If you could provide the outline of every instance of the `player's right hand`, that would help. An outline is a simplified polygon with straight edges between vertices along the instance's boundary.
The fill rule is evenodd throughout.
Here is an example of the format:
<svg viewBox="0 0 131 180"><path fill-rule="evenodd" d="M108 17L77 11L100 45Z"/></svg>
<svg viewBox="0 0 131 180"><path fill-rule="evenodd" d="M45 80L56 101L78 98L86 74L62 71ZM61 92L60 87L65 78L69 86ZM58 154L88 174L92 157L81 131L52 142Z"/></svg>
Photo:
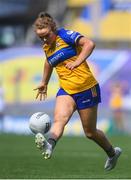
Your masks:
<svg viewBox="0 0 131 180"><path fill-rule="evenodd" d="M47 85L46 85L43 83L42 82L39 86L34 89L35 90L37 90L36 100L37 99L39 98L40 101L45 100L47 96Z"/></svg>

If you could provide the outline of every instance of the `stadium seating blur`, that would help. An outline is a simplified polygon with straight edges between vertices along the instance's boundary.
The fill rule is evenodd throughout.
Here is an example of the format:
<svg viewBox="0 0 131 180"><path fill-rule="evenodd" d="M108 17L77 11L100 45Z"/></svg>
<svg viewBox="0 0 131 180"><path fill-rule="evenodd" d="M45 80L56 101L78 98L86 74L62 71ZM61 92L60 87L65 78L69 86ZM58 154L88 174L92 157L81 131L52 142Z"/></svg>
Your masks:
<svg viewBox="0 0 131 180"><path fill-rule="evenodd" d="M75 17L72 22L73 22L70 26L70 28L74 29L81 32L89 37L95 38L103 40L117 40L130 41L131 39L131 1L129 0L120 1L116 0L110 0L104 1L106 0L97 1L79 1L75 1L72 4L72 0L68 0L68 5L69 7L75 9L77 13L79 7L79 14L76 19ZM93 2L94 4L95 2L96 9L92 9ZM96 15L95 15L94 11L97 11Z"/></svg>
<svg viewBox="0 0 131 180"><path fill-rule="evenodd" d="M32 24L33 24L35 18L40 11L46 11L50 13L57 21L59 26L64 26L73 30L79 31L83 34L90 38L92 38L99 41L103 41L107 42L112 41L121 41L125 42L125 41L129 43L131 39L131 0L71 0L52 0L54 1L48 0L38 0L37 5L34 0L19 0L21 1L13 0L12 1L4 0L5 1L0 0L0 5L1 9L0 14L0 24L2 25L0 28L0 48L4 48L14 46L25 44L29 45L38 43L38 39L37 39L33 32ZM21 36L18 35L21 34Z"/></svg>
<svg viewBox="0 0 131 180"><path fill-rule="evenodd" d="M118 39L127 40L131 40L131 13L128 12L110 11L109 12L106 16L102 18L100 26L101 38L108 39L115 39L120 40Z"/></svg>

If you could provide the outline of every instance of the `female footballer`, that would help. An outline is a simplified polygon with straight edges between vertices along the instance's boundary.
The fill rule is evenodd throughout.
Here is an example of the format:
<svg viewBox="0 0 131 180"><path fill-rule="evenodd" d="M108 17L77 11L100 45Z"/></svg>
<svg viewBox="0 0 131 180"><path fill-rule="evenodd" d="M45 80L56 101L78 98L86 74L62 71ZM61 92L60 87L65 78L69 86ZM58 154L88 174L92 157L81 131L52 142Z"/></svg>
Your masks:
<svg viewBox="0 0 131 180"><path fill-rule="evenodd" d="M58 75L60 84L60 88L56 96L56 101L54 113L54 121L49 134L50 134L47 140L42 134L38 133L35 140L38 148L42 149L44 158L48 160L51 156L56 143L62 135L64 130L65 125L67 124L73 113L77 110L79 114L86 137L92 140L100 146L106 152L108 157L105 166L105 170L110 170L114 168L116 164L117 160L120 155L122 151L118 146L114 148L105 136L103 132L96 128L97 118L97 113L98 105L101 101L100 88L98 83L91 72L88 65L86 60L91 54L95 46L93 42L79 33L69 30L63 28L57 29L56 24L53 18L47 13L41 12L36 19L34 23L34 27L37 35L42 40L43 44L43 49L46 55L46 61L45 61L42 79L40 85L36 88L37 92L36 98L38 98L41 100L45 100L47 93L47 88L52 72L53 68L55 68Z"/></svg>

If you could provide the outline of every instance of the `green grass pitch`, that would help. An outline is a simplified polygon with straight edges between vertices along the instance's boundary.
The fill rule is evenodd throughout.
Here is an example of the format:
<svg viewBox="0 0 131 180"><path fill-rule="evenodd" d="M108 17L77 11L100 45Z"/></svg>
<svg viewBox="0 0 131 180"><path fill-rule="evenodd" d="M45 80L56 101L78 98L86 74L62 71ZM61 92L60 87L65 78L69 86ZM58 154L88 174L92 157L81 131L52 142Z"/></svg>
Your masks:
<svg viewBox="0 0 131 180"><path fill-rule="evenodd" d="M103 150L97 146L94 142L83 137L64 137L59 141L52 157L50 160L44 160L41 155L39 151L35 146L34 141L34 136L28 136L14 135L6 134L8 135L0 134L0 179L52 179L50 178L60 179L64 178L71 179L81 179L83 178L88 179L97 178L102 179L102 178L106 179L117 178L117 179L121 178L122 179L131 178L131 136L113 136L109 137L113 144L119 146L124 150L115 169L107 173L103 168L105 162L106 156Z"/></svg>

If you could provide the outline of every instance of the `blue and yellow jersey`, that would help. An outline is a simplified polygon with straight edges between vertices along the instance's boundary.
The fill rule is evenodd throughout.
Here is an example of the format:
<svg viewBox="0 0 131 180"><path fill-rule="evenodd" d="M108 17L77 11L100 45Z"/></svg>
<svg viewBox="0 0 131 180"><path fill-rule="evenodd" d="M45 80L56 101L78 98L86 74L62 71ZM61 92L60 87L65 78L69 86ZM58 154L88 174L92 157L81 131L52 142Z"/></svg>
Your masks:
<svg viewBox="0 0 131 180"><path fill-rule="evenodd" d="M94 86L97 82L93 75L92 74L86 61L84 61L81 65L76 68L75 68L72 70L67 69L65 66L67 62L72 62L76 60L78 56L81 51L81 47L78 47L77 44L77 40L82 36L80 33L64 29L65 28L62 28L57 31L56 41L51 45L53 46L46 45L48 44L43 45L43 48L47 57L48 62L54 67L55 67L59 78L60 83L60 87L64 89L67 93L72 94L78 93L79 92L84 91Z"/></svg>

